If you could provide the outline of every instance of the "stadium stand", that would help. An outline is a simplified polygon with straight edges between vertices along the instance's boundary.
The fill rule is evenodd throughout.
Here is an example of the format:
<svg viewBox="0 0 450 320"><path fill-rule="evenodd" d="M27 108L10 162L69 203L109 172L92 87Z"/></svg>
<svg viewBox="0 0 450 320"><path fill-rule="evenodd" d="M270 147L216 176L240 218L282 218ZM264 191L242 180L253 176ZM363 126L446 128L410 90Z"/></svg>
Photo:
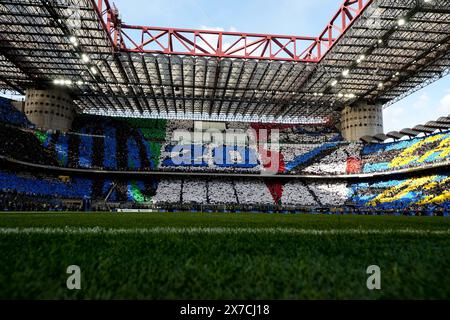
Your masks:
<svg viewBox="0 0 450 320"><path fill-rule="evenodd" d="M448 161L450 153L450 132L438 133L423 137L383 144L373 144L365 146L362 152L363 172L367 173L385 171L408 168L420 166L441 161Z"/></svg>
<svg viewBox="0 0 450 320"><path fill-rule="evenodd" d="M334 151L330 154L316 161L311 165L305 168L304 171L305 173L322 175L333 174L350 174L359 173L361 170L361 151L363 147L361 143L350 143L341 145Z"/></svg>
<svg viewBox="0 0 450 320"><path fill-rule="evenodd" d="M265 179L207 178L180 178L112 179L73 176L64 178L47 174L20 172L15 173L4 168L0 173L0 187L2 198L3 210L8 210L7 201L12 195L34 199L39 203L52 205L51 200L55 200L60 208L63 200L74 199L80 200L91 199L97 203L115 202L127 205L139 205L155 208L221 208L226 205L237 210L250 207L265 211L277 209L307 208L352 208L353 210L407 214L447 214L450 207L450 176L445 174L429 175L400 180L390 179L368 182L350 183L340 180L332 180L321 182L309 180L288 180L280 183L279 198L274 197Z"/></svg>
<svg viewBox="0 0 450 320"><path fill-rule="evenodd" d="M10 172L0 171L0 189L4 192L15 192L23 195L30 196L58 197L66 199L81 199L90 195L92 187L92 181L87 179L75 178L69 183L60 181L59 179L52 178L45 176L37 176L29 174L13 174Z"/></svg>
<svg viewBox="0 0 450 320"><path fill-rule="evenodd" d="M189 126L186 121L138 121L134 119L130 125L126 120L94 117L82 125L78 122L77 131L67 133L48 131L47 132L0 123L0 155L17 160L51 166L88 169L99 169L125 171L199 172L208 173L220 172L241 174L246 173L260 173L268 170L275 161L276 174L287 175L344 175L349 174L387 172L447 162L450 152L450 131L444 131L421 137L387 143L377 143L364 145L360 142L329 141L324 143L281 144L277 145L268 144L248 132L247 145L230 144L233 142L193 142L189 135L185 143L176 143L174 137L182 136ZM300 137L305 134L297 133Z"/></svg>
<svg viewBox="0 0 450 320"><path fill-rule="evenodd" d="M0 122L17 126L26 127L31 127L32 125L24 114L16 109L11 103L11 101L5 98L0 97Z"/></svg>
<svg viewBox="0 0 450 320"><path fill-rule="evenodd" d="M243 210L273 212L278 210L305 211L321 208L341 208L339 212L440 215L447 215L450 204L450 177L446 174L419 176L395 181L386 177L378 181L355 183L345 181L345 175L360 174L387 173L406 168L422 168L428 164L447 163L450 152L450 132L445 131L387 143L344 142L335 130L326 126L313 127L294 125L263 124L230 122L226 124L223 140L216 140L217 136L194 132L193 121L114 118L97 116L81 116L76 118L72 132L35 130L8 101L4 100L2 105L3 115L0 122L0 155L8 159L51 167L93 170L170 172L182 174L176 177L161 177L129 178L66 173L66 179L50 174L29 172L25 169L15 170L5 168L0 171L0 209L5 210L82 210L88 208L82 204L88 199L94 203L94 208L108 208L111 203L125 207L151 207L160 210L221 210L238 212ZM285 179L245 178L249 174L274 173L281 176L300 175L327 177L340 176L340 180ZM280 133L279 144L272 145L271 134L276 128ZM190 177L182 175L189 172L212 174L208 177ZM219 172L243 176L216 178L213 174ZM78 204L66 203L70 200L77 200ZM233 135L246 138L234 140ZM268 133L268 139L264 136L262 129Z"/></svg>
<svg viewBox="0 0 450 320"><path fill-rule="evenodd" d="M396 210L411 210L411 214L415 214L415 211L420 210L432 213L438 205L447 212L450 207L450 176L446 175L434 175L432 176L427 176L401 180L389 180L370 183L359 183L350 185L350 191L349 198L351 202L358 206L378 209L387 211Z"/></svg>

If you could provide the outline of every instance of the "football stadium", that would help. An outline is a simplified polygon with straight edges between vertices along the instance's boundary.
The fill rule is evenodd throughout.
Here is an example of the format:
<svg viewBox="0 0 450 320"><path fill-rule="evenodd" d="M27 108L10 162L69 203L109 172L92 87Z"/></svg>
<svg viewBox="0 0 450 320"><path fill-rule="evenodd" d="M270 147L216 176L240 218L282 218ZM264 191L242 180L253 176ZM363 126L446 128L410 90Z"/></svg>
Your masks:
<svg viewBox="0 0 450 320"><path fill-rule="evenodd" d="M313 36L264 34L235 31L159 27L134 24L111 0L0 0L0 299L237 299L241 300L302 299L450 299L450 219L450 114L394 131L385 130L384 111L399 102L450 74L450 0L337 0L328 24ZM79 272L78 286L70 287L71 269ZM371 270L377 270L379 279L370 287Z"/></svg>

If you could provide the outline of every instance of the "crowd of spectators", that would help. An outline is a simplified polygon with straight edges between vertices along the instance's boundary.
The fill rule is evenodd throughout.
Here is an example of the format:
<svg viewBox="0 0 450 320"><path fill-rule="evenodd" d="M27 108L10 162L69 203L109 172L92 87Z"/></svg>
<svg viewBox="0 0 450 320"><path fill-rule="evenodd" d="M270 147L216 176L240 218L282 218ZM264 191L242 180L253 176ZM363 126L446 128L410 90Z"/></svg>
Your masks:
<svg viewBox="0 0 450 320"><path fill-rule="evenodd" d="M56 132L44 132L29 128L26 117L14 108L8 100L0 98L0 156L27 162L51 166L104 170L135 171L192 172L246 174L265 173L267 157L264 151L271 150L271 156L277 158L279 169L276 174L336 175L356 173L369 173L410 168L447 161L450 156L450 133L446 132L413 139L381 144L364 145L360 143L346 143L341 141L335 129L328 125L309 126L231 122L226 123L226 130L244 132L249 129L258 130L264 129L270 132L276 129L280 131L281 139L279 145L266 144L256 131L256 136L248 136L248 146L217 143L213 141L200 143L201 155L193 152L189 155L185 148L180 155L189 161L180 165L171 161L173 157L179 157L181 152L174 152L174 132L180 131L194 132L194 121L110 118L95 116L80 116L75 120L73 132L68 133ZM227 155L223 157L224 162L217 161L217 155L226 150ZM192 145L199 146L199 142L191 141ZM243 148L244 152L238 152Z"/></svg>
<svg viewBox="0 0 450 320"><path fill-rule="evenodd" d="M214 141L203 143L204 152L198 165L199 154L192 154L186 163L179 165L166 160L179 156L168 148L174 145L174 132L181 131L194 132L194 121L111 118L95 116L80 116L75 120L73 133L46 132L30 129L26 117L14 108L8 100L0 98L0 155L18 160L45 165L75 168L116 170L125 171L144 171L226 173L242 174L264 172L265 154L260 154L265 150L272 149L272 156L278 157L279 174L331 175L362 172L368 173L409 168L447 160L450 154L450 133L439 133L434 135L384 144L376 144L364 146L360 143L342 143L336 129L329 125L306 126L296 125L262 124L231 122L226 123L226 130L245 132L249 129L258 130L265 129L270 133L275 129L279 130L281 139L279 145L264 144L257 130L256 136L249 136L250 144L246 147L253 156L250 163L246 162L245 154L238 154L237 159L230 156L225 163L216 164L214 150L221 146L225 151L233 153L235 146L226 144L222 146Z"/></svg>
<svg viewBox="0 0 450 320"><path fill-rule="evenodd" d="M350 184L338 181L323 182L308 180L290 180L273 183L266 179L222 178L195 178L191 177L175 178L161 178L148 181L108 180L103 178L57 177L45 174L21 172L15 173L9 170L1 170L0 175L0 210L31 211L35 210L52 211L83 210L79 203L85 199L91 199L101 203L114 202L122 203L124 207L147 206L169 208L178 208L183 206L195 208L275 208L287 210L309 208L344 208L346 213L350 207L354 212L387 211L406 212L410 214L414 212L430 215L442 209L445 214L450 207L450 176L444 174L399 180L387 180L371 183L358 183ZM69 205L63 200L78 200L78 204Z"/></svg>
<svg viewBox="0 0 450 320"><path fill-rule="evenodd" d="M197 178L191 179L164 179L160 181L156 194L153 198L153 203L157 205L166 205L171 204L175 205L188 204L221 205L233 204L240 205L280 205L284 207L344 207L350 203L352 208L380 209L385 210L411 208L432 205L450 206L450 176L432 176L422 178L409 179L404 181L388 180L374 184L349 184L337 181L329 182L305 181L293 180L281 184L281 195L280 202L275 201L266 183L261 179L201 179ZM397 187L403 183L402 189ZM382 197L377 202L376 197ZM404 192L405 188L409 192Z"/></svg>
<svg viewBox="0 0 450 320"><path fill-rule="evenodd" d="M59 212L74 211L78 211L82 210L82 205L74 203L70 203L49 197L40 197L25 195L19 193L15 191L11 192L0 191L0 211L23 212L33 212L54 211Z"/></svg>
<svg viewBox="0 0 450 320"><path fill-rule="evenodd" d="M199 147L204 149L199 153L181 154L189 160L181 165L170 163L169 159L180 156L171 149L175 146L172 141L159 142L147 140L139 129L123 126L113 127L98 123L97 128L85 128L78 133L43 132L31 129L20 128L1 123L0 128L0 155L22 161L45 165L78 168L135 171L196 172L215 173L219 172L240 174L251 173L260 173L263 169L264 149L252 144L246 147L208 143ZM430 136L390 143L364 146L360 143L329 142L322 144L294 144L264 145L278 151L279 161L283 160L283 169L277 174L331 175L362 172L369 173L410 168L447 161L450 154L450 133L441 133ZM228 153L223 162L217 163L215 150L224 150ZM245 152L234 152L243 148Z"/></svg>
<svg viewBox="0 0 450 320"><path fill-rule="evenodd" d="M449 174L437 175L398 180L393 179L371 183L356 183L349 186L349 200L353 204L357 206L376 208L384 210L397 209L405 210L404 209L433 207L437 205L448 208L450 207L450 177Z"/></svg>
<svg viewBox="0 0 450 320"><path fill-rule="evenodd" d="M10 158L37 164L57 166L56 156L52 152L47 149L43 148L38 139L33 135L32 131L19 129L19 128L3 124L0 124L0 155Z"/></svg>
<svg viewBox="0 0 450 320"><path fill-rule="evenodd" d="M416 138L388 143L373 144L365 146L362 151L363 171L365 173L388 171L418 167L439 162L444 162L450 160L450 132L444 132Z"/></svg>
<svg viewBox="0 0 450 320"><path fill-rule="evenodd" d="M83 178L74 178L69 181L63 181L58 177L54 177L36 172L16 173L10 171L0 170L0 190L3 192L18 192L18 193L30 196L39 196L70 199L82 199L91 195L92 185L92 180Z"/></svg>
<svg viewBox="0 0 450 320"><path fill-rule="evenodd" d="M188 179L162 179L159 183L156 194L153 198L153 203L158 205L171 204L200 204L225 205L229 204L240 205L274 205L274 201L265 183L260 179L245 180L243 179L208 179L190 178Z"/></svg>
<svg viewBox="0 0 450 320"><path fill-rule="evenodd" d="M20 127L33 127L32 123L28 120L26 116L15 107L10 100L2 97L0 97L0 122Z"/></svg>
<svg viewBox="0 0 450 320"><path fill-rule="evenodd" d="M156 194L153 198L153 203L158 205L169 204L211 204L222 205L231 204L254 205L275 205L279 204L287 206L300 206L304 207L313 206L338 206L343 205L347 199L348 189L345 183L322 183L295 181L289 181L282 186L281 195L281 202L277 203L272 196L268 187L262 179L204 179L195 178L191 179L169 179L160 181Z"/></svg>
<svg viewBox="0 0 450 320"><path fill-rule="evenodd" d="M331 175L363 172L367 173L416 167L448 160L450 155L450 133L448 132L389 143L366 145L342 142L340 136L333 127L242 123L229 121L224 132L245 134L248 129L280 130L279 145L266 144L256 130L256 137L250 130L249 145L208 142L186 141L200 147L201 153L174 149L174 131L194 132L194 121L132 119L83 116L77 118L72 132L67 133L35 130L25 117L6 99L0 98L0 156L37 164L75 168L145 171L159 171L220 173L260 173L266 169L266 150L279 159L279 174ZM143 181L116 180L97 177L60 177L34 172L13 172L5 168L0 171L0 210L17 211L60 211L83 210L82 200L94 198L103 207L110 200L125 208L157 207L166 210L222 210L230 212L260 210L270 212L317 212L322 208L336 214L368 214L447 215L450 204L450 177L446 174L398 180L348 184L339 181L327 182L293 180L281 182L264 179L226 178L204 178L183 176L175 178L147 178ZM186 157L188 163L181 165L171 162L173 157Z"/></svg>
<svg viewBox="0 0 450 320"><path fill-rule="evenodd" d="M355 171L353 170L349 170L348 166L349 164L349 159L356 159L361 161L361 154L362 144L358 143L343 143L334 151L330 154L323 157L319 159L309 166L302 171L307 174L324 175L328 175L345 174L349 171Z"/></svg>

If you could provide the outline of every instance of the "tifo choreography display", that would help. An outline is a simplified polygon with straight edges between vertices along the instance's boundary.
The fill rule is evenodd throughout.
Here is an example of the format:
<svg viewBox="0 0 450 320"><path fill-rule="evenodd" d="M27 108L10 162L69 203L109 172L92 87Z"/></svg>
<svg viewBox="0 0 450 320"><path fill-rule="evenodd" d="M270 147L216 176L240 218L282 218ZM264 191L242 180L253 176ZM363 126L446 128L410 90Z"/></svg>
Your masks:
<svg viewBox="0 0 450 320"><path fill-rule="evenodd" d="M366 145L361 142L345 142L332 124L316 125L285 125L230 122L213 129L195 128L193 121L114 118L97 116L78 116L70 132L39 130L5 98L0 103L0 155L4 166L0 171L1 208L11 210L34 210L53 209L58 210L119 207L140 208L153 208L157 210L174 210L273 211L296 212L315 211L327 208L339 212L428 214L447 214L450 203L450 176L445 172L414 171L431 165L439 167L446 164L450 157L450 131L444 131L401 141ZM399 170L408 168L413 172L413 176L398 177ZM185 173L198 174L186 177Z"/></svg>

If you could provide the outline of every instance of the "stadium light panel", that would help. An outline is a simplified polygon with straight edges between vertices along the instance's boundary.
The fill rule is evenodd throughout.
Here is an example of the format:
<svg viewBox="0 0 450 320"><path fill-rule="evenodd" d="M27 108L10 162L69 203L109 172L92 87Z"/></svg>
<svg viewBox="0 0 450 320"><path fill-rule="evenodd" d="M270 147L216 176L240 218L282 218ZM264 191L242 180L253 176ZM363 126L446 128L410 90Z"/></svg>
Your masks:
<svg viewBox="0 0 450 320"><path fill-rule="evenodd" d="M76 37L75 36L71 36L69 39L69 40L74 46L78 46L78 41Z"/></svg>
<svg viewBox="0 0 450 320"><path fill-rule="evenodd" d="M88 63L90 60L89 56L85 54L82 54L82 60L84 63Z"/></svg>
<svg viewBox="0 0 450 320"><path fill-rule="evenodd" d="M404 26L406 23L407 22L405 18L400 18L397 23L399 27L400 26Z"/></svg>
<svg viewBox="0 0 450 320"><path fill-rule="evenodd" d="M362 62L364 59L365 61L366 56L365 55L361 55L357 60L357 62L358 64Z"/></svg>

